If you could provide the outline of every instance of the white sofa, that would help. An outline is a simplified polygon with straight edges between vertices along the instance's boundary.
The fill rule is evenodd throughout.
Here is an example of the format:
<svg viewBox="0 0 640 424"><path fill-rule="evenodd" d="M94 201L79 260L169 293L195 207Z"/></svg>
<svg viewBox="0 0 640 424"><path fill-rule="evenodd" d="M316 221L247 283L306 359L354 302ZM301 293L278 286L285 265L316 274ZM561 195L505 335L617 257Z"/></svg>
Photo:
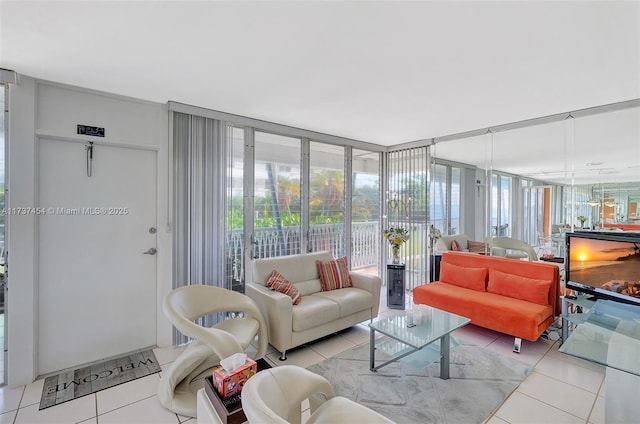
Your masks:
<svg viewBox="0 0 640 424"><path fill-rule="evenodd" d="M377 276L354 272L350 272L353 287L327 291L323 291L316 266L316 260L326 261L334 259L328 251L309 254L260 259L253 260L253 281L246 281L245 293L255 301L266 320L269 333L269 343L281 353L281 361L286 359L286 350L303 344L376 317L379 309L381 279ZM294 306L290 297L265 286L273 270L277 271L294 284L301 294L301 302Z"/></svg>
<svg viewBox="0 0 640 424"><path fill-rule="evenodd" d="M440 254L444 252L452 250L452 243L454 240L457 241L463 251L468 251L468 246L469 236L466 234L456 234L458 235L443 236L437 240L434 247L435 253Z"/></svg>

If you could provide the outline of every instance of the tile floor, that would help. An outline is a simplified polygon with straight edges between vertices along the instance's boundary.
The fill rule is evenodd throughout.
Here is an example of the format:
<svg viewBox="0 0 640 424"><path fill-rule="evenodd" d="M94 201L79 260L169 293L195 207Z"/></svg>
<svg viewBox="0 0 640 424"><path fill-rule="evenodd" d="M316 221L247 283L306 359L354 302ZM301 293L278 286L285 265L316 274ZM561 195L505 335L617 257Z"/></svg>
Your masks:
<svg viewBox="0 0 640 424"><path fill-rule="evenodd" d="M522 351L519 355L512 352L513 339L495 332L471 325L456 330L454 336L534 365L534 371L502 405L487 419L486 424L523 423L604 423L604 369L591 363L567 356L558 352L558 342L541 339L534 343L523 341ZM70 423L86 423L103 424L120 423L195 424L195 419L177 415L163 408L158 401L156 391L160 375L156 374L40 411L38 409L43 383L42 379L28 385L14 388L0 387L0 424ZM369 341L369 331L365 323L339 333L333 336L288 352L287 363L307 367L339 353ZM180 354L182 348L165 347L153 350L164 370ZM266 359L275 366L279 364L278 353L271 349ZM394 314L400 311L388 310L384 304L380 315Z"/></svg>

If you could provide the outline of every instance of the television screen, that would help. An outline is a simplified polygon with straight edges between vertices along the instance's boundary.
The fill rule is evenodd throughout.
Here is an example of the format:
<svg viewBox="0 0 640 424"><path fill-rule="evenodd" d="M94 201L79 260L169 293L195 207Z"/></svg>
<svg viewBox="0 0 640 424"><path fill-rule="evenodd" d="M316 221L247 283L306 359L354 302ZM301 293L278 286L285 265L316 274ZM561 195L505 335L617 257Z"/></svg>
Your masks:
<svg viewBox="0 0 640 424"><path fill-rule="evenodd" d="M566 285L567 289L575 290L589 294L597 298L602 298L640 304L640 233L596 232L575 232L567 234L567 250Z"/></svg>

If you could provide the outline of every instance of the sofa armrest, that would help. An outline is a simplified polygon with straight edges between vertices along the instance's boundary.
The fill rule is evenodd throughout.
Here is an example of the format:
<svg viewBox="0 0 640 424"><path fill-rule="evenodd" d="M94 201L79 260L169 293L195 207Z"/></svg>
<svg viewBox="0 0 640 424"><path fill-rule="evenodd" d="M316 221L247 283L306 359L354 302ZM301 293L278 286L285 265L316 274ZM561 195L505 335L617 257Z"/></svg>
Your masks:
<svg viewBox="0 0 640 424"><path fill-rule="evenodd" d="M292 322L293 318L292 311L293 307L291 297L258 284L248 282L245 285L245 293L257 304L267 323L269 334L269 342L282 352L291 346L292 339Z"/></svg>
<svg viewBox="0 0 640 424"><path fill-rule="evenodd" d="M382 285L380 277L372 275L356 272L350 272L350 276L354 287L362 289L372 293L374 303L371 312L371 320L377 317L379 310L381 286Z"/></svg>

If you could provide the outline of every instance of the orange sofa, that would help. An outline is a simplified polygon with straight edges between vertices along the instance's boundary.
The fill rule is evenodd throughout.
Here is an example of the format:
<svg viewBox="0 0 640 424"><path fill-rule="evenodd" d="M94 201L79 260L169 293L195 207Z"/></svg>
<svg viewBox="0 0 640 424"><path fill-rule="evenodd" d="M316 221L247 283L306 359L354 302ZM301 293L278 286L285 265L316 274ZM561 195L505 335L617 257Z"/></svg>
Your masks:
<svg viewBox="0 0 640 424"><path fill-rule="evenodd" d="M440 280L417 287L413 291L414 303L427 305L469 318L473 324L514 336L515 340L514 350L519 351L520 339L535 341L550 326L561 312L559 279L559 268L555 265L489 256L455 252L445 252L442 256L440 267Z"/></svg>

